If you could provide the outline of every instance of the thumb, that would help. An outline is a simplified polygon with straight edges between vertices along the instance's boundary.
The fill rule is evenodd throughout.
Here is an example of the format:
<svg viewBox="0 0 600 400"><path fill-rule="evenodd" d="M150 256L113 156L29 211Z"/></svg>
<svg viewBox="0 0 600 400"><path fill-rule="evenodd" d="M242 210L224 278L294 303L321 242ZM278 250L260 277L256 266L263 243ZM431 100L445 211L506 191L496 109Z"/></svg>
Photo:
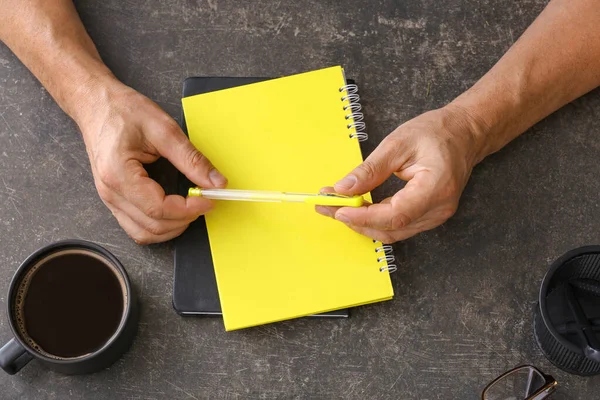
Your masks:
<svg viewBox="0 0 600 400"><path fill-rule="evenodd" d="M357 167L349 174L334 185L334 188L337 193L348 195L361 195L372 190L384 182L391 174L397 170L397 162L395 161L398 151L397 147L394 143L394 141L384 140L367 158L364 162Z"/></svg>
<svg viewBox="0 0 600 400"><path fill-rule="evenodd" d="M163 140L159 140L155 145L159 153L168 160L191 181L202 187L223 187L227 185L227 180L212 164L201 152L197 150L181 130L178 127L167 134Z"/></svg>

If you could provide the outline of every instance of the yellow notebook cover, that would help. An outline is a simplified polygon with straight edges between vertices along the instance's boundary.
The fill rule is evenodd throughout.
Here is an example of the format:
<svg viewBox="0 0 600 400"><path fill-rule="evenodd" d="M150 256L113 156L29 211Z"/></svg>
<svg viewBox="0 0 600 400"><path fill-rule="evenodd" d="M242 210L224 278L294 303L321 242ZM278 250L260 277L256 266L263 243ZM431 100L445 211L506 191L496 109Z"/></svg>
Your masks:
<svg viewBox="0 0 600 400"><path fill-rule="evenodd" d="M341 223L317 214L312 206L301 203L263 203L236 201L216 201L214 209L205 216L225 327L228 331L390 299L393 293L386 260L377 260L384 254L375 250L383 245L356 233ZM343 69L339 66L184 98L182 102L190 141L229 179L228 188L237 189L317 193L321 187L332 185L363 161L358 140L349 136L357 131L348 125L354 122L352 118L347 119L349 99L341 99L348 93L341 89L346 84Z"/></svg>

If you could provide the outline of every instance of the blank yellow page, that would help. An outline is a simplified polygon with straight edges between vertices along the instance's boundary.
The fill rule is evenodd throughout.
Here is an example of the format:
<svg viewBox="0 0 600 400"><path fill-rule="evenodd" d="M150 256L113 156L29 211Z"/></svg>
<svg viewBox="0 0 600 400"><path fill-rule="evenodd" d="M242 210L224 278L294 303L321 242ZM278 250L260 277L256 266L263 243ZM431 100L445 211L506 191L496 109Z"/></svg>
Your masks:
<svg viewBox="0 0 600 400"><path fill-rule="evenodd" d="M337 221L318 215L312 206L301 203L262 203L221 201L205 216L226 330L232 330L389 299L393 296L389 273L378 269L386 263L378 263L375 248L381 245L352 231ZM185 98L183 104L187 127L191 141L229 180L228 188L317 193L321 187L332 185L363 161L357 139L351 139L344 110L339 89L345 82L342 67L332 67L311 72Z"/></svg>

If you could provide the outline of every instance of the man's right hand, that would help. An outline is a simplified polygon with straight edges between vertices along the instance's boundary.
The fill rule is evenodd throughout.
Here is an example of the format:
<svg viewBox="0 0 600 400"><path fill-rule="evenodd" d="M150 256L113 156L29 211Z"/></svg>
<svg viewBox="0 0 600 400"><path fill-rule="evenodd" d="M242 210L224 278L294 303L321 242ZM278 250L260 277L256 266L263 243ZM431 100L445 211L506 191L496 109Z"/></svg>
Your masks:
<svg viewBox="0 0 600 400"><path fill-rule="evenodd" d="M455 213L461 195L477 159L475 120L460 108L448 106L443 108L427 112L403 124L385 138L366 160L334 186L323 189L347 195L362 195L374 189L393 174L407 182L404 188L378 204L368 204L360 208L345 207L341 208L316 206L317 212L335 218L357 232L385 243L391 243L408 238L419 233L436 227L443 223Z"/></svg>
<svg viewBox="0 0 600 400"><path fill-rule="evenodd" d="M212 208L211 200L199 198L186 198L176 195L166 195L160 185L149 177L143 165L154 162L161 156L167 159L192 182L203 187L224 187L227 181L201 153L197 151L173 119L151 100L130 88L115 80L98 86L94 92L99 94L93 106L85 105L91 111L77 121L83 134L93 173L96 187L101 198L128 234L140 245L165 241L180 235L192 221Z"/></svg>

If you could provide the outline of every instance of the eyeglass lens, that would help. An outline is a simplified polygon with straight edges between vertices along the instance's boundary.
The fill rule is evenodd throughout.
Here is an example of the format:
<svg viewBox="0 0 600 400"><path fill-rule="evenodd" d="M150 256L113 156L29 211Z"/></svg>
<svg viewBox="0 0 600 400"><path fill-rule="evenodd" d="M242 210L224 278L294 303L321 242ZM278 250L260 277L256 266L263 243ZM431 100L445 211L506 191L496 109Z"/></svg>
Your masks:
<svg viewBox="0 0 600 400"><path fill-rule="evenodd" d="M530 396L543 387L545 383L545 379L536 369L529 367L522 367L502 377L485 391L483 396L484 400L526 400ZM542 397L535 400L540 400L544 398Z"/></svg>

